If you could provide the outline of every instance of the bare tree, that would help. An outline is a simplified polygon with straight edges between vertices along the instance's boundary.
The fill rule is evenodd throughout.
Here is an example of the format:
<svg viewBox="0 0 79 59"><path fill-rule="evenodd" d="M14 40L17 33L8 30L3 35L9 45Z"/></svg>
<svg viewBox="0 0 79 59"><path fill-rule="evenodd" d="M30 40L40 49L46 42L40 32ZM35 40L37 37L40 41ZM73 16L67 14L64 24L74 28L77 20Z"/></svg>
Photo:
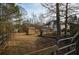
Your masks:
<svg viewBox="0 0 79 59"><path fill-rule="evenodd" d="M60 23L60 14L59 7L59 3L56 3L56 13L57 25L57 35L60 36L61 34Z"/></svg>
<svg viewBox="0 0 79 59"><path fill-rule="evenodd" d="M44 16L48 17L49 15L52 20L56 20L57 26L57 35L60 36L61 34L61 33L60 20L60 15L61 17L60 12L59 8L60 10L59 6L60 8L60 3L58 3L54 4L56 3L46 4L47 3L41 5L43 6L48 9L46 10L48 11L46 15ZM50 21L50 20L49 19L49 21Z"/></svg>
<svg viewBox="0 0 79 59"><path fill-rule="evenodd" d="M65 19L65 31L64 31L65 33L64 34L65 34L65 37L67 35L67 29L68 29L68 26L67 26L68 25L68 22L71 15L75 15L76 14L76 15L79 14L79 6L78 3L72 4L71 3L59 3L59 8L58 9L59 9L59 13L61 13L59 14L58 19L60 17L60 18L62 20L62 19ZM55 15L57 14L58 10L56 11L56 7L55 6L57 6L54 3L47 4L46 2L45 4L40 4L43 6L47 9L47 13L45 14L45 17L49 17L50 16L50 18L52 18L53 19L53 16L54 18L57 18ZM59 29L58 27L61 27L59 25L57 26L57 30ZM59 32L58 30L57 32ZM76 17L77 18L77 17ZM58 22L59 22L59 21ZM61 30L61 29L60 29Z"/></svg>
<svg viewBox="0 0 79 59"><path fill-rule="evenodd" d="M67 27L69 19L71 15L75 15L76 14L77 15L79 13L78 10L79 9L78 6L79 8L78 4L73 4L68 3L61 5L66 7L63 9L62 9L64 13L63 16L64 14L65 20L65 31L64 35L67 36L67 31L68 25ZM74 18L77 19L77 18L78 17ZM73 20L73 19L72 18L72 20Z"/></svg>
<svg viewBox="0 0 79 59"><path fill-rule="evenodd" d="M68 3L66 3L66 7L65 16L66 14L65 19L66 19L65 22L65 37L67 34L67 26L68 14Z"/></svg>

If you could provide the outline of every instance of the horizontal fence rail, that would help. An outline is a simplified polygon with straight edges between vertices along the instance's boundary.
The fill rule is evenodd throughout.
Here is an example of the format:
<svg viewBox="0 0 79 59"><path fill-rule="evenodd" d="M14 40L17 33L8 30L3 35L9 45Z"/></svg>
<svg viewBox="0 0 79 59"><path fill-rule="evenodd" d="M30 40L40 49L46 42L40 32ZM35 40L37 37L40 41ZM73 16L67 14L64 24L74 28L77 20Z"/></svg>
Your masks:
<svg viewBox="0 0 79 59"><path fill-rule="evenodd" d="M69 55L71 53L76 51L76 49L74 49L64 54L65 55Z"/></svg>
<svg viewBox="0 0 79 59"><path fill-rule="evenodd" d="M58 40L58 42L64 41L65 40L69 40L73 38L74 37L69 37L71 38L66 38Z"/></svg>
<svg viewBox="0 0 79 59"><path fill-rule="evenodd" d="M56 52L54 51L56 51L58 47L55 45L50 47L49 47L39 50L29 53L27 54L34 55L45 55L56 54Z"/></svg>
<svg viewBox="0 0 79 59"><path fill-rule="evenodd" d="M74 45L76 45L76 43L72 43L72 44L59 48L58 51L66 48L70 47Z"/></svg>

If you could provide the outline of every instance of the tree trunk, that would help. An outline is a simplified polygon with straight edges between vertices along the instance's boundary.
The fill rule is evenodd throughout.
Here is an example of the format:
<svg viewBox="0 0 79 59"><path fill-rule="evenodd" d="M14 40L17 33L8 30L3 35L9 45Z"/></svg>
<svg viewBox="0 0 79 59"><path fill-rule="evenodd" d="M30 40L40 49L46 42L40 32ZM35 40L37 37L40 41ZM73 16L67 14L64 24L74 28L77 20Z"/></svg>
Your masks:
<svg viewBox="0 0 79 59"><path fill-rule="evenodd" d="M40 29L40 35L38 36L43 36L43 31L44 30Z"/></svg>
<svg viewBox="0 0 79 59"><path fill-rule="evenodd" d="M66 11L64 12L66 12L65 16L66 14L65 21L65 38L67 35L67 24L68 14L67 16L68 12L68 3L66 3Z"/></svg>
<svg viewBox="0 0 79 59"><path fill-rule="evenodd" d="M56 13L57 25L57 36L59 37L61 34L60 22L60 14L59 7L59 3L56 3Z"/></svg>
<svg viewBox="0 0 79 59"><path fill-rule="evenodd" d="M27 26L26 31L26 35L29 35L29 28Z"/></svg>

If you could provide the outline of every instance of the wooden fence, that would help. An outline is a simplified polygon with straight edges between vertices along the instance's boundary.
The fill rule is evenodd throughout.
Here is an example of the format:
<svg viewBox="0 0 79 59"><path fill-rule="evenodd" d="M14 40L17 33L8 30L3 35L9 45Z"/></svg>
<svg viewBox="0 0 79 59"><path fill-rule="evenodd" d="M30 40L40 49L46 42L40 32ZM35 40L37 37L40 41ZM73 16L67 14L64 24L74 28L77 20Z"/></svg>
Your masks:
<svg viewBox="0 0 79 59"><path fill-rule="evenodd" d="M0 36L0 53L1 55L4 51L3 50L5 49L7 42L8 37L9 39L9 33L2 33Z"/></svg>
<svg viewBox="0 0 79 59"><path fill-rule="evenodd" d="M26 54L29 55L47 55L56 54L57 46L55 45L47 48L46 48L36 51L28 53Z"/></svg>
<svg viewBox="0 0 79 59"><path fill-rule="evenodd" d="M9 33L2 33L0 36L0 45L1 45L8 39L9 35Z"/></svg>
<svg viewBox="0 0 79 59"><path fill-rule="evenodd" d="M74 55L79 53L78 51L79 49L78 45L79 47L79 39L78 41L79 32L77 32L73 37L61 39L58 40L56 45L46 48L36 51L29 53L27 54L34 55L52 55L50 54L55 55Z"/></svg>
<svg viewBox="0 0 79 59"><path fill-rule="evenodd" d="M77 45L76 47L77 43L77 40L78 42L77 37L79 36L79 32L77 32L73 37L67 38L62 39L58 40L57 44L58 48L56 53L60 55L67 55L76 54L77 52L77 48L76 50ZM62 41L63 43L61 46Z"/></svg>

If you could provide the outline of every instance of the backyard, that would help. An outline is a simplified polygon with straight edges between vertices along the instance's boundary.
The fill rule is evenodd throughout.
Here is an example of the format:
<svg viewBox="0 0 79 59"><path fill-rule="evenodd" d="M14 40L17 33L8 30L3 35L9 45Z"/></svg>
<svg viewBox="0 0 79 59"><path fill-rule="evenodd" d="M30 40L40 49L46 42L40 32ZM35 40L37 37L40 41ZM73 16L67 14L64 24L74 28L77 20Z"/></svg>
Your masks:
<svg viewBox="0 0 79 59"><path fill-rule="evenodd" d="M51 39L47 39L47 40L44 38L39 37L36 35L26 35L26 33L12 33L11 37L9 39L8 43L6 45L5 49L3 50L3 54L26 54L30 52L38 50L49 46L52 46L53 44L51 41ZM46 43L46 41L47 41L47 42Z"/></svg>

